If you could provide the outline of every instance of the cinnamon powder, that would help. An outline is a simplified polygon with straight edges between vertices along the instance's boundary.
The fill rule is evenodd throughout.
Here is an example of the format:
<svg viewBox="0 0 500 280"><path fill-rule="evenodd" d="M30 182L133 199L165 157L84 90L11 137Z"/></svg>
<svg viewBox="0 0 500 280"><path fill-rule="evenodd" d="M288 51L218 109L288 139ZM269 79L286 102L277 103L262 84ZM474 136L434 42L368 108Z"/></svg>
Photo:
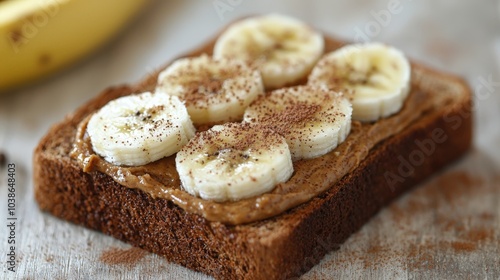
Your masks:
<svg viewBox="0 0 500 280"><path fill-rule="evenodd" d="M341 268L350 268L360 264L364 270L374 270L392 267L397 267L403 271L433 270L442 265L443 258L453 258L453 255L467 255L486 249L500 247L500 241L494 209L479 211L473 205L487 197L494 196L500 196L500 188L498 175L487 178L476 176L466 171L454 171L443 174L399 200L395 202L370 221L369 225L353 235L339 251L332 253L303 279L315 279L322 276L326 271L330 276ZM396 237L385 236L384 232Z"/></svg>
<svg viewBox="0 0 500 280"><path fill-rule="evenodd" d="M102 252L100 257L100 261L106 264L111 265L125 265L131 267L135 265L145 256L147 252L141 249L136 247L132 247L127 249L122 249L114 247Z"/></svg>
<svg viewBox="0 0 500 280"><path fill-rule="evenodd" d="M451 242L451 244L452 248L456 251L460 251L471 252L476 250L476 244L472 242L462 241L453 241L455 242Z"/></svg>

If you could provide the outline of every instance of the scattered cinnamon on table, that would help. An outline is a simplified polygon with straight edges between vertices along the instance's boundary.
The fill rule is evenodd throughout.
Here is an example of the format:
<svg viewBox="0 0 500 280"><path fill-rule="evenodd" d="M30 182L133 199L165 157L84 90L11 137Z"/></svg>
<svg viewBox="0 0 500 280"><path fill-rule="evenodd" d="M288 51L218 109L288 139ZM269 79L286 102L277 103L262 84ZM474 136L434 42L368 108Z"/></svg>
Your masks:
<svg viewBox="0 0 500 280"><path fill-rule="evenodd" d="M100 257L100 261L106 264L111 265L118 265L120 264L128 266L133 266L139 262L146 254L147 252L137 247L133 247L126 249L114 248L114 247L102 252Z"/></svg>

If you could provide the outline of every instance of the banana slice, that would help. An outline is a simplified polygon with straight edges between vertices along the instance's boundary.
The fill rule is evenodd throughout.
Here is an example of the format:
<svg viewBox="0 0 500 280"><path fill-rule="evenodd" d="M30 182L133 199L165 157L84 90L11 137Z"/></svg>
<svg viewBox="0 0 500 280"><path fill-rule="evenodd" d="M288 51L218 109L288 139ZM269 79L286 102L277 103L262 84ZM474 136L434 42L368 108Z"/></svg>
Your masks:
<svg viewBox="0 0 500 280"><path fill-rule="evenodd" d="M136 166L145 164L173 154L179 150L194 136L195 130L184 105L177 97L161 93L154 93L146 92L136 95L125 96L111 101L94 114L90 119L87 126L87 131L92 144L93 150L107 161L116 165Z"/></svg>
<svg viewBox="0 0 500 280"><path fill-rule="evenodd" d="M220 35L214 47L214 58L224 57L244 59L253 63L258 66L263 76L264 84L267 89L276 88L292 84L306 77L324 51L324 41L322 35L297 19L276 14L249 18L236 22Z"/></svg>
<svg viewBox="0 0 500 280"><path fill-rule="evenodd" d="M411 66L404 54L395 48L379 43L367 43L350 45L346 46L324 56L314 68L309 77L309 84L323 84L335 90L344 89L353 93L352 100L354 120L370 122L396 113L401 109L410 89Z"/></svg>
<svg viewBox="0 0 500 280"><path fill-rule="evenodd" d="M247 108L244 117L244 122L259 123L268 127L284 136L290 148L293 160L306 159L317 157L329 152L346 139L350 131L352 108L348 100L340 93L331 91L324 87L304 86L285 88L273 91L266 96L258 99Z"/></svg>
<svg viewBox="0 0 500 280"><path fill-rule="evenodd" d="M161 91L176 96L185 102L189 114L194 124L209 124L241 120L245 109L251 102L264 92L262 79L258 70L250 67L241 61L222 59L214 59L206 55L197 57L180 59L176 61L159 75L157 87L157 91Z"/></svg>
<svg viewBox="0 0 500 280"><path fill-rule="evenodd" d="M258 195L272 190L279 183L287 181L293 173L293 166L289 150L285 139L270 129L256 125L246 123L227 123L223 125L217 125L206 131L198 133L193 139L176 154L176 165L183 188L189 193L202 198L219 202L228 201L234 201Z"/></svg>

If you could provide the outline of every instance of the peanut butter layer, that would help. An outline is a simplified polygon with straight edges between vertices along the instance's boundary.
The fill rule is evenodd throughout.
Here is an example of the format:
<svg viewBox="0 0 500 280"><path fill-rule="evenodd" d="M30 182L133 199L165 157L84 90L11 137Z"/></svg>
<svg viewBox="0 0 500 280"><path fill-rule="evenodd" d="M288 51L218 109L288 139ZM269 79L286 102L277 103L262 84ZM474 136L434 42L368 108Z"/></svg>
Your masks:
<svg viewBox="0 0 500 280"><path fill-rule="evenodd" d="M436 106L444 106L453 96L439 92L440 84L419 85L419 69L413 69L413 85L412 90L401 111L395 115L378 121L374 123L364 124L357 122L353 122L351 132L345 141L331 152L320 157L308 160L302 160L294 163L294 173L290 180L277 186L273 191L254 197L234 202L227 202L219 203L195 197L182 190L178 174L175 167L175 155L138 167L130 167L116 166L105 161L93 152L90 140L86 134L86 128L89 118L84 119L79 125L72 155L80 164L84 172L102 172L110 176L118 183L129 188L140 189L155 198L169 200L186 211L200 215L210 221L216 221L228 224L243 224L261 220L278 215L283 212L308 201L330 188L345 175L354 170L367 155L373 147L382 141L400 132Z"/></svg>

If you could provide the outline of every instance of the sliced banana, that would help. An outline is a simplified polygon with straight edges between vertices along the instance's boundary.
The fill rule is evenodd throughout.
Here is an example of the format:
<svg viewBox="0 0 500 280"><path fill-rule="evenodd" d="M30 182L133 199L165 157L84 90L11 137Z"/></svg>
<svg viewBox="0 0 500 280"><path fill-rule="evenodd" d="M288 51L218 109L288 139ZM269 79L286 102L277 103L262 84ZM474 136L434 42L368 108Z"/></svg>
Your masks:
<svg viewBox="0 0 500 280"><path fill-rule="evenodd" d="M111 101L94 114L90 119L87 126L87 132L90 138L93 150L107 161L116 165L137 166L146 164L175 153L195 135L195 129L184 105L177 97L161 93L154 93L146 92L141 94L125 96Z"/></svg>
<svg viewBox="0 0 500 280"><path fill-rule="evenodd" d="M392 47L379 43L361 44L348 45L326 55L317 63L309 77L309 84L323 84L333 89L340 90L344 89L353 93L352 100L354 120L370 122L396 113L401 109L410 89L411 65L402 52Z"/></svg>
<svg viewBox="0 0 500 280"><path fill-rule="evenodd" d="M322 35L297 19L277 14L271 14L263 16L248 18L235 23L219 36L214 47L214 58L220 58L225 57L243 59L251 62L258 66L263 76L264 84L267 89L276 88L295 83L300 80L305 78L324 51L324 41Z"/></svg>
<svg viewBox="0 0 500 280"><path fill-rule="evenodd" d="M285 137L290 149L293 160L314 158L328 153L345 140L350 131L352 108L348 100L341 94L330 90L325 87L305 86L297 86L273 91L264 97L258 99L247 108L244 117L244 122L259 123L268 127Z"/></svg>
<svg viewBox="0 0 500 280"><path fill-rule="evenodd" d="M214 59L206 55L197 57L183 58L176 61L159 75L157 86L157 90L168 94L177 96L185 102L189 114L194 124L209 124L241 120L245 109L251 102L264 92L262 79L258 70L250 67L241 61L225 59Z"/></svg>
<svg viewBox="0 0 500 280"><path fill-rule="evenodd" d="M220 202L227 201L234 201L258 195L272 190L279 183L287 181L293 173L293 165L291 160L290 151L284 138L270 129L256 125L241 123L227 123L223 125L217 125L206 131L198 133L193 139L176 154L176 166L179 174L183 189L194 196L198 196L204 199Z"/></svg>

